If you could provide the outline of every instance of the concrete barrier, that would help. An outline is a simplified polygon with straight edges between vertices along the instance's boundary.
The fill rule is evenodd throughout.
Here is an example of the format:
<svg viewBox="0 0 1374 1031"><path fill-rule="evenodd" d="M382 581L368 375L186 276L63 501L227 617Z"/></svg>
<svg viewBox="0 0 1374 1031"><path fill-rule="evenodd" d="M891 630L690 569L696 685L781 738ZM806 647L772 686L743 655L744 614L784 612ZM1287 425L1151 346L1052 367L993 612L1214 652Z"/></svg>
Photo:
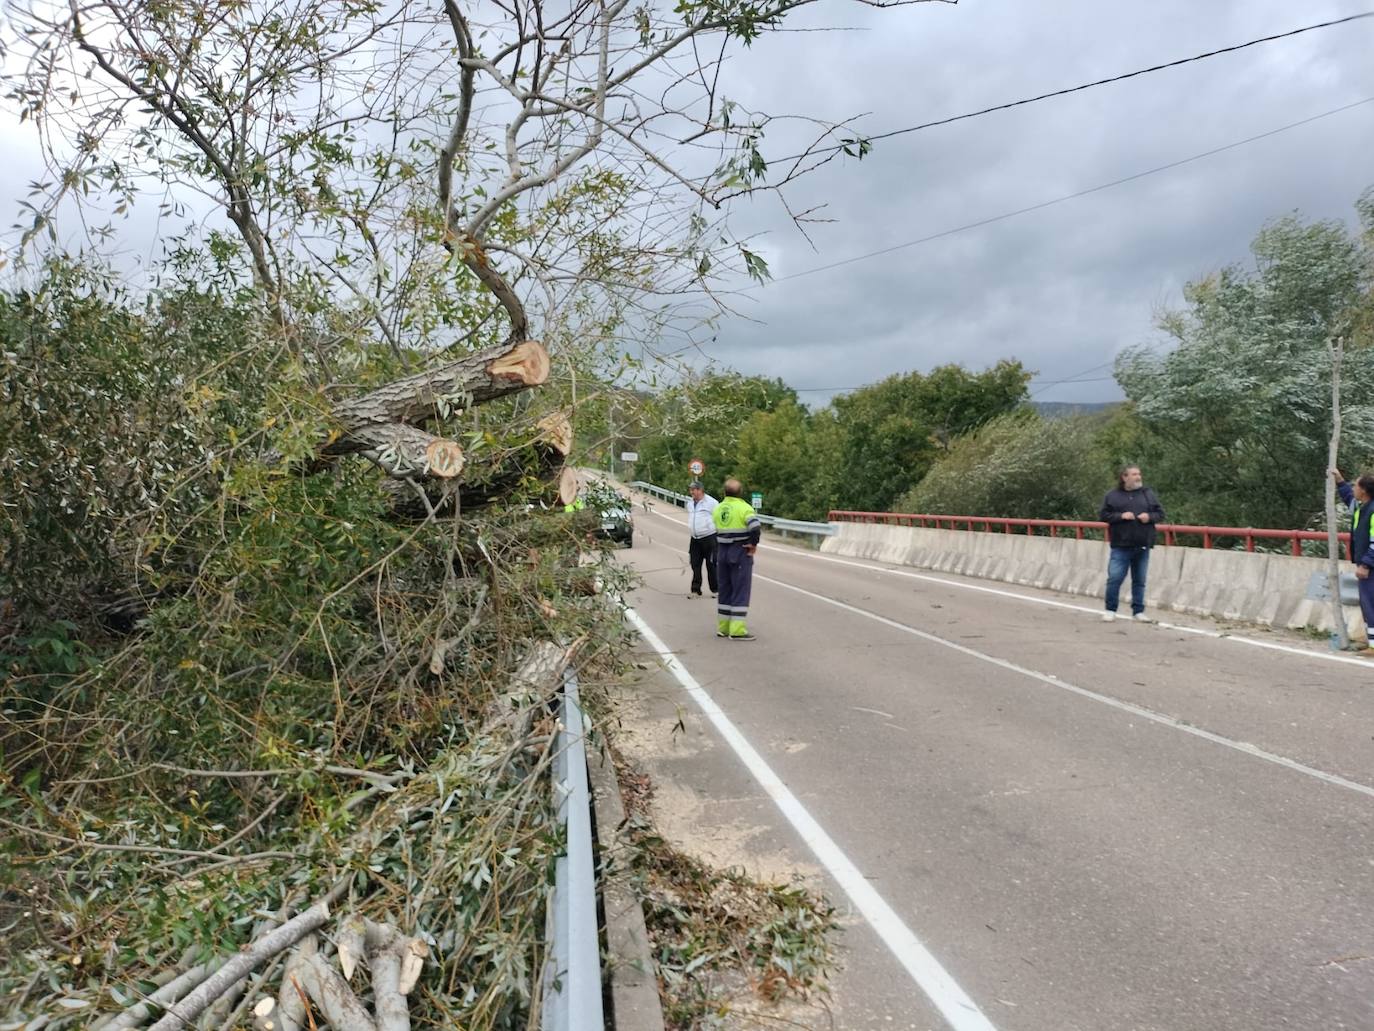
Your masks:
<svg viewBox="0 0 1374 1031"><path fill-rule="evenodd" d="M838 533L822 542L821 552L1006 582L1101 598L1105 589L1108 548L1106 542L1055 537L840 522ZM1147 584L1147 606L1155 611L1168 610L1263 625L1330 632L1334 628L1329 603L1307 598L1307 587L1313 573L1326 571L1326 560L1288 555L1159 545L1152 553ZM1351 639L1364 641L1365 633L1358 606L1346 605L1343 610Z"/></svg>

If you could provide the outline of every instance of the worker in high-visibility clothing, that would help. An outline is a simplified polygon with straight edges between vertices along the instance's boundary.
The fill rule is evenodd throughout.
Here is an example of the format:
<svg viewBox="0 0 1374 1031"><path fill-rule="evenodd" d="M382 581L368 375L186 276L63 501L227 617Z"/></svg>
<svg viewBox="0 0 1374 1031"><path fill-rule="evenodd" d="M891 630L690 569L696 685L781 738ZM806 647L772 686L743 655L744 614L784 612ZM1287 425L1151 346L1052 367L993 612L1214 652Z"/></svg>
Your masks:
<svg viewBox="0 0 1374 1031"><path fill-rule="evenodd" d="M717 556L718 614L717 637L735 640L753 641L756 637L748 631L746 622L750 597L754 555L761 536L761 521L750 505L742 499L743 490L740 481L732 478L725 481L723 491L725 497L714 509L713 520L717 529Z"/></svg>
<svg viewBox="0 0 1374 1031"><path fill-rule="evenodd" d="M1365 474L1358 477L1354 484L1347 483L1339 470L1334 468L1329 471L1335 480L1340 497L1352 513L1350 548L1350 558L1355 563L1360 605L1366 628L1366 646L1361 654L1374 659L1374 533L1370 523L1374 518L1374 474Z"/></svg>

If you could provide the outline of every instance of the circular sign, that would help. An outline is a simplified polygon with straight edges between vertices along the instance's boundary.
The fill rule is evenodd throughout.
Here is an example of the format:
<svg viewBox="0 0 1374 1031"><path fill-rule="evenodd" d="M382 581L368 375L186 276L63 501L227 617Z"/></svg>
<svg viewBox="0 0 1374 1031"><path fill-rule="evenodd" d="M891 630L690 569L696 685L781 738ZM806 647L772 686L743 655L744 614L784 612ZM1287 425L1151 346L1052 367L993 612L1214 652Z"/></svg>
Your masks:
<svg viewBox="0 0 1374 1031"><path fill-rule="evenodd" d="M429 443L426 450L427 469L432 475L442 478L453 478L461 472L464 465L462 448L455 442L443 439L436 439Z"/></svg>
<svg viewBox="0 0 1374 1031"><path fill-rule="evenodd" d="M689 463L689 472L696 477L700 477L705 472L705 466L702 460L694 458Z"/></svg>

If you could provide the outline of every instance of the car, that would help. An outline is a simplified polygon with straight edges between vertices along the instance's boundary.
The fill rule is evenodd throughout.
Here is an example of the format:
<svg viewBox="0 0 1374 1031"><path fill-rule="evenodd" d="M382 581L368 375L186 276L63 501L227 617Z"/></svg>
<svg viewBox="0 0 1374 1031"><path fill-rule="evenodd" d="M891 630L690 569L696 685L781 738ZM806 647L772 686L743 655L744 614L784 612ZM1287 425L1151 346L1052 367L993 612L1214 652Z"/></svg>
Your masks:
<svg viewBox="0 0 1374 1031"><path fill-rule="evenodd" d="M629 548L633 547L634 524L628 503L602 509L600 526L598 536Z"/></svg>

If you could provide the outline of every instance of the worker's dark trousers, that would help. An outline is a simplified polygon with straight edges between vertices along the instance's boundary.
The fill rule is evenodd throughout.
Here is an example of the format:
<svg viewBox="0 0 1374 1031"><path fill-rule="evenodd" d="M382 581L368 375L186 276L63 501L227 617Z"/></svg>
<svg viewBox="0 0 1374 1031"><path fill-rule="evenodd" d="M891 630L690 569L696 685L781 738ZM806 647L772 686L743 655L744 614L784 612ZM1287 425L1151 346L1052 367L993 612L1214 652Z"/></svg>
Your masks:
<svg viewBox="0 0 1374 1031"><path fill-rule="evenodd" d="M694 537L689 540L689 558L692 574L690 593L700 595L702 586L702 567L705 566L707 582L712 593L716 593L718 589L716 562L717 539L714 534L703 537Z"/></svg>
<svg viewBox="0 0 1374 1031"><path fill-rule="evenodd" d="M730 637L740 637L747 634L746 620L750 598L753 563L753 557L745 551L745 545L740 543L720 543L717 548L716 559L716 570L719 589L718 600L718 635Z"/></svg>
<svg viewBox="0 0 1374 1031"><path fill-rule="evenodd" d="M1374 573L1369 578L1357 580L1360 605L1366 629L1369 647L1374 647Z"/></svg>

